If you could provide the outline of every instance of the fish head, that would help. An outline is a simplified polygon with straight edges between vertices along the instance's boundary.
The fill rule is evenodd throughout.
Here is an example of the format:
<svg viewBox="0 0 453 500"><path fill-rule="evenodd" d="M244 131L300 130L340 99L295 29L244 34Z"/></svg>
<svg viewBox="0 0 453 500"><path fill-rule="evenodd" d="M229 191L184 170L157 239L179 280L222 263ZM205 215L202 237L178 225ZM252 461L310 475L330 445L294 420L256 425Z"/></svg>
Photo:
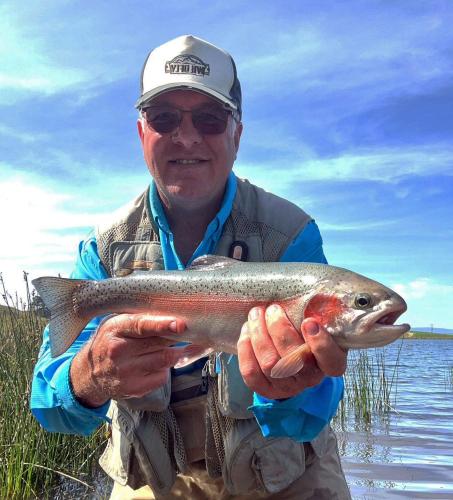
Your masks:
<svg viewBox="0 0 453 500"><path fill-rule="evenodd" d="M394 291L379 283L352 272L347 271L345 276L341 274L337 279L325 281L323 287L317 289L310 297L304 309L304 318L310 317L316 319L335 339L340 346L346 348L366 348L383 346L394 341L410 329L408 324L394 325L395 321L407 310L407 305L404 299Z"/></svg>

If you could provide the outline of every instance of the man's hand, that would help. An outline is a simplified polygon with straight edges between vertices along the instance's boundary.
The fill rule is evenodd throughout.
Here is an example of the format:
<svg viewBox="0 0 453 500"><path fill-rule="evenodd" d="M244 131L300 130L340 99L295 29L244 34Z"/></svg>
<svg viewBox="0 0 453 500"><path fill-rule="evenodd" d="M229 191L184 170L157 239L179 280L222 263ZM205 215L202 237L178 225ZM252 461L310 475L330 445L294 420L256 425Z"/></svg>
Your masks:
<svg viewBox="0 0 453 500"><path fill-rule="evenodd" d="M240 371L247 386L255 392L270 399L281 399L293 397L306 388L319 384L325 376L341 376L346 369L347 353L338 346L329 333L322 328L312 319L308 318L303 321L301 328L303 336L296 330L287 317L283 309L278 305L271 305L266 310L262 307L255 307L250 311L248 321L244 324L238 344L238 352ZM279 359L306 342L309 348L304 356L304 366L296 375L284 378L271 378L270 372Z"/></svg>
<svg viewBox="0 0 453 500"><path fill-rule="evenodd" d="M97 332L75 357L71 365L70 376L74 394L81 403L88 407L98 407L113 398L140 397L165 384L168 378L170 367L174 366L180 357L184 348L171 348L170 345L178 342L178 335L187 327L182 320L172 317L155 316L148 314L121 314L109 318L101 324ZM164 339L160 335L175 335L175 341Z"/></svg>

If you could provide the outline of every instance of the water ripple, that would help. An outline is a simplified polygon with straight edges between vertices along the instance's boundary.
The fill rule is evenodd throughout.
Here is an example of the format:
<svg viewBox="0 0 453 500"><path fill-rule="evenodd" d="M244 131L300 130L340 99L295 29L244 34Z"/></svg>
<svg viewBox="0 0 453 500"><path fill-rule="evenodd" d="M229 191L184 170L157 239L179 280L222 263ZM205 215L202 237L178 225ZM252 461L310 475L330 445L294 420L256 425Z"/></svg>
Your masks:
<svg viewBox="0 0 453 500"><path fill-rule="evenodd" d="M393 373L393 366L399 358L397 391L394 395L393 410L385 421L373 420L367 432L359 429L353 417L337 432L344 470L354 498L359 499L399 499L404 498L453 499L453 389L447 375L453 366L453 341L439 340L405 340L402 345L394 344L385 348L386 373Z"/></svg>

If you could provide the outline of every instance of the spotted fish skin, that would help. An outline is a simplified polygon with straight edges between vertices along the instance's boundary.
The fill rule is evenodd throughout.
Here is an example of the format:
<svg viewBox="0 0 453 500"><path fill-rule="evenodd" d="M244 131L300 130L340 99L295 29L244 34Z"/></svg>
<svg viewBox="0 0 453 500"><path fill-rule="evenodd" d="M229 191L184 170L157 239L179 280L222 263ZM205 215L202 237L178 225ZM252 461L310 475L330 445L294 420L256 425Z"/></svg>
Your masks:
<svg viewBox="0 0 453 500"><path fill-rule="evenodd" d="M33 284L51 313L49 332L52 356L58 356L68 349L91 318L111 313L149 313L176 316L186 321L186 330L178 336L178 341L185 341L217 351L237 353L237 343L241 328L253 306L266 306L276 303L282 306L294 326L298 329L305 316L313 317L332 334L340 346L347 348L363 348L384 345L396 339L409 329L409 325L393 325L394 321L406 310L406 303L398 294L381 284L348 270L324 264L300 263L245 263L223 257L205 256L199 258L185 271L156 271L97 281L44 277L34 280Z"/></svg>

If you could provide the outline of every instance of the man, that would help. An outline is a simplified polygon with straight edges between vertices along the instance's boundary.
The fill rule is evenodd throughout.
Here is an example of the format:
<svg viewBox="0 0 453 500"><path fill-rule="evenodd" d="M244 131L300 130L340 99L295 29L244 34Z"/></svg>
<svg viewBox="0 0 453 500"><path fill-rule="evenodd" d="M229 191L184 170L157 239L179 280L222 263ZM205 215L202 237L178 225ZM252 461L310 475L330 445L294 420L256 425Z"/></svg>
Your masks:
<svg viewBox="0 0 453 500"><path fill-rule="evenodd" d="M350 498L339 460L335 438L328 425L342 395L346 355L314 320L307 319L295 329L280 306L273 304L267 308L253 307L238 342L238 357L221 354L198 360L184 368L173 369L181 354L159 335L173 332L176 344L186 325L176 309L171 317L150 314L121 314L93 320L66 353L51 360L47 329L35 371L31 407L42 426L52 431L88 434L103 421L110 422L111 438L100 463L115 482L111 498ZM232 57L224 51L194 36L181 36L151 51L142 70L138 130L146 163L153 179L149 189L81 244L73 278L101 279L157 269L184 270L198 255L217 254L250 261L325 261L322 242L316 223L299 208L236 177L232 172L241 137L241 89ZM270 378L270 370L281 357L305 341L311 346L303 368L296 376L280 379Z"/></svg>

